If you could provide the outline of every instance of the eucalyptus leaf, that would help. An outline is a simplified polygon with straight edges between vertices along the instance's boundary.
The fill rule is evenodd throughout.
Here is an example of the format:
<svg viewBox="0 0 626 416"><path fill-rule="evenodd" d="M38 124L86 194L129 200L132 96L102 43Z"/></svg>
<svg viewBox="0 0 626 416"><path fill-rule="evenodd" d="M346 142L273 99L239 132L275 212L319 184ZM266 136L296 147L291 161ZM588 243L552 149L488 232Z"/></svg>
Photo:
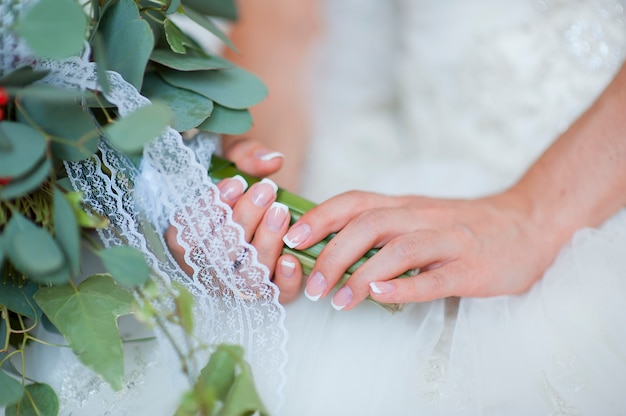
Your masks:
<svg viewBox="0 0 626 416"><path fill-rule="evenodd" d="M13 213L12 217L5 229L3 243L9 259L17 269L29 277L39 282L45 283L50 282L50 275L63 269L65 261L63 253L48 231L36 225L17 213ZM60 283L56 279L50 283Z"/></svg>
<svg viewBox="0 0 626 416"><path fill-rule="evenodd" d="M40 101L45 101L49 103L79 103L91 94L75 89L62 88L45 84L35 84L22 88L7 88L7 91L15 92L20 102L28 99ZM18 117L22 116L22 114L18 112Z"/></svg>
<svg viewBox="0 0 626 416"><path fill-rule="evenodd" d="M163 103L153 102L152 104L141 107L130 114L106 126L104 130L105 134L117 148L127 153L135 153L140 152L145 144L159 136L168 126L173 124L174 115L169 107Z"/></svg>
<svg viewBox="0 0 626 416"><path fill-rule="evenodd" d="M80 271L80 232L74 212L70 204L66 199L63 193L59 189L54 189L53 198L53 218L55 238L62 250L68 263L72 275L77 276Z"/></svg>
<svg viewBox="0 0 626 416"><path fill-rule="evenodd" d="M144 20L139 18L139 12L135 3L131 0L121 0L108 9L100 25L100 30L105 44L110 46L105 51L107 69L118 72L127 81L137 88L141 88L145 68L154 44L154 37L149 24Z"/></svg>
<svg viewBox="0 0 626 416"><path fill-rule="evenodd" d="M189 51L184 54L179 54L167 49L153 49L150 59L155 62L173 69L180 71L193 71L210 70L231 68L233 66L229 62L221 58L204 54L199 52Z"/></svg>
<svg viewBox="0 0 626 416"><path fill-rule="evenodd" d="M8 406L5 410L5 416L28 416L32 415L43 416L57 416L59 409L59 401L57 396L53 389L47 384L36 383L25 386L26 391L23 395L19 403Z"/></svg>
<svg viewBox="0 0 626 416"><path fill-rule="evenodd" d="M237 20L237 8L234 0L214 0L210 1L202 0L183 0L183 4L187 10L190 7L205 15L225 18L231 20Z"/></svg>
<svg viewBox="0 0 626 416"><path fill-rule="evenodd" d="M0 370L0 407L13 405L21 400L23 393L23 388L20 382L15 379L4 372L5 371ZM0 341L4 344L4 338Z"/></svg>
<svg viewBox="0 0 626 416"><path fill-rule="evenodd" d="M146 74L142 91L143 94L152 101L159 101L168 103L174 114L174 121L172 127L179 132L186 131L196 127L211 115L213 108L213 102L209 99L203 96L188 90L174 87L163 81L157 74Z"/></svg>
<svg viewBox="0 0 626 416"><path fill-rule="evenodd" d="M22 87L30 84L41 79L47 75L49 71L36 70L31 67L26 66L20 67L6 74L0 78L0 84L5 88L13 86Z"/></svg>
<svg viewBox="0 0 626 416"><path fill-rule="evenodd" d="M267 89L261 80L253 74L238 67L232 67L231 69L206 71L182 72L167 70L162 71L161 74L165 81L175 86L193 91L205 96L226 107L236 109L244 109L252 106L263 100L267 94Z"/></svg>
<svg viewBox="0 0 626 416"><path fill-rule="evenodd" d="M129 291L116 284L110 275L98 274L90 277L81 283L76 289L69 285L46 287L40 289L33 297L50 320L64 336L72 349L82 363L91 368L116 390L121 390L124 372L122 343L117 324L117 317L130 313L133 297Z"/></svg>
<svg viewBox="0 0 626 416"><path fill-rule="evenodd" d="M187 7L185 10L185 15L193 21L214 35L223 42L234 51L238 50L228 37L211 19L204 15L198 12L191 8Z"/></svg>
<svg viewBox="0 0 626 416"><path fill-rule="evenodd" d="M45 154L46 146L46 140L44 136L36 130L29 126L21 123L6 121L0 122L0 135L3 141L7 143L0 148L0 177L18 177L26 173L37 165Z"/></svg>
<svg viewBox="0 0 626 416"><path fill-rule="evenodd" d="M209 131L214 133L223 134L240 134L249 130L253 123L249 110L236 110L224 107L214 103L214 108L211 116L199 125L197 127L201 130Z"/></svg>
<svg viewBox="0 0 626 416"><path fill-rule="evenodd" d="M114 246L97 252L107 270L120 285L131 288L137 287L145 283L150 278L150 269L142 253L138 250L132 247L126 246Z"/></svg>
<svg viewBox="0 0 626 416"><path fill-rule="evenodd" d="M16 285L10 280L0 281L0 305L4 305L8 309L14 312L32 319L35 320L39 319L41 315L41 311L37 304L34 302L33 297L34 293L39 289L38 285L32 282L28 281L21 286ZM5 339L0 336L0 347Z"/></svg>
<svg viewBox="0 0 626 416"><path fill-rule="evenodd" d="M96 65L98 84L102 89L105 94L109 92L110 88L110 84L107 73L108 63L106 52L106 46L102 34L99 32L95 32L91 43L93 51L93 54Z"/></svg>
<svg viewBox="0 0 626 416"><path fill-rule="evenodd" d="M60 59L79 54L83 49L87 34L87 27L88 19L80 4L74 0L38 0L19 17L15 26L15 30L24 40L30 49L38 56L55 59Z"/></svg>
<svg viewBox="0 0 626 416"><path fill-rule="evenodd" d="M24 117L31 120L51 137L51 148L53 155L62 160L77 161L88 158L97 151L99 136L96 126L90 114L78 104L74 102L65 103L51 102L30 97L21 101L26 114Z"/></svg>
<svg viewBox="0 0 626 416"><path fill-rule="evenodd" d="M0 200L9 200L28 193L38 188L49 175L52 166L50 161L44 158L43 162L38 165L28 173L20 177L13 180L8 184L0 188Z"/></svg>
<svg viewBox="0 0 626 416"><path fill-rule="evenodd" d="M166 10L165 9L165 14L168 15L174 13L180 9L181 7L181 0L170 0L169 4Z"/></svg>

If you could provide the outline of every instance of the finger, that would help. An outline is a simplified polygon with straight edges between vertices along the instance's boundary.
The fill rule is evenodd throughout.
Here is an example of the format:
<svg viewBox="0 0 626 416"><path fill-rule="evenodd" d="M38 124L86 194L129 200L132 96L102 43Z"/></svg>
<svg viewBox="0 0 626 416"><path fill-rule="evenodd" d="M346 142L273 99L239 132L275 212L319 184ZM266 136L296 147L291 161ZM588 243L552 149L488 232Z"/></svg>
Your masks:
<svg viewBox="0 0 626 416"><path fill-rule="evenodd" d="M354 272L351 277L341 289L333 296L332 303L335 308L339 310L344 309L348 310L354 307L368 296L372 290L370 283L374 282L374 289L378 285L395 278L410 270L422 269L434 264L442 265L454 260L459 256L460 246L457 241L452 238L447 234L434 230L420 230L415 232L401 235L393 239Z"/></svg>
<svg viewBox="0 0 626 416"><path fill-rule="evenodd" d="M167 229L164 236L167 246L172 256L177 263L181 268L187 275L192 276L193 274L193 268L185 262L185 250L182 245L179 244L178 237L178 231L176 227L170 225Z"/></svg>
<svg viewBox="0 0 626 416"><path fill-rule="evenodd" d="M282 167L284 156L282 153L270 150L264 147L260 142L245 138L223 138L223 148L225 157L235 163L236 167L244 172L253 176L264 177L276 172Z"/></svg>
<svg viewBox="0 0 626 416"><path fill-rule="evenodd" d="M252 239L252 245L256 247L259 262L267 266L270 271L271 276L274 272L277 258L280 256L283 246L282 238L289 224L289 210L287 206L281 203L273 202L270 207L265 213L262 221L257 228Z"/></svg>
<svg viewBox="0 0 626 416"><path fill-rule="evenodd" d="M234 205L244 193L248 186L247 182L241 175L236 175L231 178L227 178L219 182L217 186L220 192L220 197L223 202L227 204L232 208Z"/></svg>
<svg viewBox="0 0 626 416"><path fill-rule="evenodd" d="M370 295L377 301L385 303L395 303L426 302L442 298L459 295L459 289L466 278L466 273L459 263L452 261L440 267L423 272L415 276L408 278L401 278L383 282L372 282L370 285Z"/></svg>
<svg viewBox="0 0 626 416"><path fill-rule="evenodd" d="M358 191L351 191L331 198L305 213L289 230L284 239L285 244L291 248L306 248L322 240L330 234L343 228L354 217L363 212L377 208L396 206L395 198L377 194Z"/></svg>
<svg viewBox="0 0 626 416"><path fill-rule="evenodd" d="M302 268L300 263L292 254L286 254L278 258L276 269L274 275L274 282L280 289L279 302L283 304L294 301L300 295L303 278Z"/></svg>
<svg viewBox="0 0 626 416"><path fill-rule="evenodd" d="M360 259L370 249L383 245L393 238L411 231L406 224L412 224L415 220L413 211L403 208L383 208L363 212L352 220L323 248L316 261L315 266L307 283L305 294L312 300L316 300L327 295L344 274L346 270ZM362 288L357 293L357 303L365 297L367 290Z"/></svg>
<svg viewBox="0 0 626 416"><path fill-rule="evenodd" d="M237 200L233 208L233 220L243 227L246 241L250 242L256 230L264 215L266 210L275 200L278 187L274 182L266 178L251 186L249 190Z"/></svg>

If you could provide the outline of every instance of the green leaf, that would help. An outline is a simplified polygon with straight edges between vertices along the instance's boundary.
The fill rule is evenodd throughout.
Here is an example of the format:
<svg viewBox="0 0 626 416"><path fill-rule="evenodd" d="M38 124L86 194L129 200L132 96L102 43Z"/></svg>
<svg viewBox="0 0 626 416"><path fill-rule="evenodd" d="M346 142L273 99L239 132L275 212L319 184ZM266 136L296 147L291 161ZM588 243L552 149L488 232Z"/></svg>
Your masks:
<svg viewBox="0 0 626 416"><path fill-rule="evenodd" d="M90 277L79 285L77 289L67 285L41 288L33 297L50 320L65 337L73 351L81 361L97 373L116 390L121 389L124 374L122 343L117 324L117 317L130 313L133 297L129 291L116 284L110 275L98 274Z"/></svg>
<svg viewBox="0 0 626 416"><path fill-rule="evenodd" d="M36 166L44 155L46 148L46 138L30 126L15 122L4 121L0 123L0 135L3 141L9 145L0 146L0 177L17 177L23 175Z"/></svg>
<svg viewBox="0 0 626 416"><path fill-rule="evenodd" d="M233 66L229 62L221 58L203 54L193 51L189 51L184 54L179 54L170 50L162 49L156 49L152 51L150 59L155 62L173 69L181 71L191 71L210 70L231 68Z"/></svg>
<svg viewBox="0 0 626 416"><path fill-rule="evenodd" d="M165 10L165 14L168 15L176 12L181 6L181 0L170 0L170 2L167 9Z"/></svg>
<svg viewBox="0 0 626 416"><path fill-rule="evenodd" d="M105 51L107 69L118 72L128 82L140 90L148 58L154 45L154 36L149 24L144 20L139 18L139 12L133 0L121 0L108 9L100 24L100 28L105 44L110 46Z"/></svg>
<svg viewBox="0 0 626 416"><path fill-rule="evenodd" d="M34 224L19 214L14 212L11 219L5 228L3 242L8 257L15 267L30 278L41 283L61 283L69 277L64 274L60 275L56 272L63 271L65 264L65 258L60 248L48 231Z"/></svg>
<svg viewBox="0 0 626 416"><path fill-rule="evenodd" d="M59 403L57 395L49 385L37 383L25 386L25 393L19 403L7 407L5 411L5 416L29 416L33 415L40 416L57 416L59 409Z"/></svg>
<svg viewBox="0 0 626 416"><path fill-rule="evenodd" d="M78 2L73 0L40 0L20 16L15 27L16 32L22 37L33 52L40 56L55 59L60 59L79 54L83 48L87 33L87 16Z"/></svg>
<svg viewBox="0 0 626 416"><path fill-rule="evenodd" d="M172 51L179 54L182 54L186 53L186 46L193 46L194 42L189 39L188 36L183 33L178 26L177 26L169 19L165 19L164 28L166 39Z"/></svg>
<svg viewBox="0 0 626 416"><path fill-rule="evenodd" d="M214 108L211 116L199 125L197 126L200 130L204 130L220 134L240 134L249 130L253 123L252 118L248 110L236 110L224 107L214 103Z"/></svg>
<svg viewBox="0 0 626 416"><path fill-rule="evenodd" d="M54 189L53 200L53 215L54 231L56 239L68 261L70 270L73 276L77 276L80 271L80 233L75 214L70 204L66 199L63 193L57 189Z"/></svg>
<svg viewBox="0 0 626 416"><path fill-rule="evenodd" d="M189 18L202 27L214 35L222 41L229 47L236 52L238 50L228 37L212 20L191 8L187 7L184 14Z"/></svg>
<svg viewBox="0 0 626 416"><path fill-rule="evenodd" d="M28 119L32 120L44 131L53 138L51 142L52 153L61 160L76 161L85 159L96 153L99 140L99 136L94 122L90 114L78 104L73 102L67 103L51 102L30 97L22 100L23 107Z"/></svg>
<svg viewBox="0 0 626 416"><path fill-rule="evenodd" d="M32 83L41 79L47 75L48 71L35 70L31 67L20 67L12 71L1 77L0 78L0 85L6 88L12 86L22 87Z"/></svg>
<svg viewBox="0 0 626 416"><path fill-rule="evenodd" d="M253 74L238 67L232 67L231 69L221 70L182 72L167 70L162 71L161 74L165 81L175 86L193 91L205 96L226 107L236 109L244 109L252 106L263 100L267 94L267 89L261 80Z"/></svg>
<svg viewBox="0 0 626 416"><path fill-rule="evenodd" d="M102 89L105 94L109 92L110 86L107 71L108 64L106 52L106 46L102 35L100 32L96 32L93 37L92 43L93 53L94 59L96 63L97 76L98 84Z"/></svg>
<svg viewBox="0 0 626 416"><path fill-rule="evenodd" d="M9 200L25 194L34 190L42 184L44 180L48 178L52 165L48 159L44 159L44 161L38 165L28 173L11 181L8 185L3 186L0 190L0 200Z"/></svg>
<svg viewBox="0 0 626 416"><path fill-rule="evenodd" d="M240 365L240 370L230 390L224 405L217 416L232 416L251 415L257 413L264 416L269 415L262 402L255 387L251 369L248 363L242 362Z"/></svg>
<svg viewBox="0 0 626 416"><path fill-rule="evenodd" d="M206 119L213 112L213 103L210 99L185 89L177 88L165 83L157 74L146 74L143 87L142 93L152 101L157 101L166 102L173 111L174 115L174 120L172 128L180 132L189 130L196 127Z"/></svg>
<svg viewBox="0 0 626 416"><path fill-rule="evenodd" d="M211 355L209 362L201 371L198 381L198 391L201 395L206 394L211 390L217 398L222 401L226 400L230 389L235 379L237 365L243 358L243 351L241 347L236 345L220 344Z"/></svg>
<svg viewBox="0 0 626 416"><path fill-rule="evenodd" d="M145 283L150 278L150 269L142 253L138 250L132 247L126 246L114 246L97 252L107 270L117 282L123 286L131 288L137 287Z"/></svg>
<svg viewBox="0 0 626 416"><path fill-rule="evenodd" d="M190 292L182 285L174 281L174 288L178 291L178 295L175 298L176 309L180 324L187 333L191 335L193 328L193 311L194 299Z"/></svg>
<svg viewBox="0 0 626 416"><path fill-rule="evenodd" d="M44 84L36 84L21 88L7 88L7 91L14 92L18 97L21 102L28 99L32 101L44 101L55 104L60 103L80 103L82 100L90 97L92 93L88 91L83 91L52 86ZM29 121L24 119L22 114L18 112L18 120L25 122Z"/></svg>
<svg viewBox="0 0 626 416"><path fill-rule="evenodd" d="M37 304L33 301L33 295L40 288L37 284L27 281L24 285L20 287L11 282L11 280L0 281L0 305L4 305L7 309L37 321L41 315L41 311ZM0 350L4 339L0 335Z"/></svg>
<svg viewBox="0 0 626 416"><path fill-rule="evenodd" d="M130 114L106 126L104 130L105 134L117 148L127 153L136 153L140 152L145 144L159 136L165 130L167 126L172 125L174 116L171 110L167 105L157 102L153 102L152 104L141 107Z"/></svg>
<svg viewBox="0 0 626 416"><path fill-rule="evenodd" d="M237 8L234 0L214 0L210 1L202 0L183 0L183 5L188 9L190 7L205 15L225 18L231 20L237 20Z"/></svg>
<svg viewBox="0 0 626 416"><path fill-rule="evenodd" d="M19 402L22 397L23 393L23 388L20 382L5 373L4 371L0 370L0 407L12 405ZM1 339L2 343L4 342L4 339Z"/></svg>

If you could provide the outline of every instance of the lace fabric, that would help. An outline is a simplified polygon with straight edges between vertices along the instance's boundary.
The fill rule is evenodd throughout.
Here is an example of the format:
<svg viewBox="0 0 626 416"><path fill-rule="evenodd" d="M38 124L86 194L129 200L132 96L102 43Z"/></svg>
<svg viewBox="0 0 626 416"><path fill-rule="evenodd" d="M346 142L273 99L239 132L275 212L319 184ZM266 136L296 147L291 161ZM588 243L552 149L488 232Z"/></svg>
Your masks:
<svg viewBox="0 0 626 416"><path fill-rule="evenodd" d="M285 346L287 335L283 322L284 310L278 302L278 288L270 282L268 269L258 262L255 248L244 240L243 229L232 220L231 208L221 202L218 190L207 174L208 159L216 147L216 139L202 134L193 140L194 151L187 146L178 132L169 128L145 147L139 168L123 154L111 147L105 137L101 138L98 154L84 161L66 163L66 169L74 187L83 193L85 203L110 220L110 226L98 232L105 247L126 244L142 251L161 285L182 284L195 298L194 315L196 344L187 346L188 351L195 351L202 345L214 346L218 343L235 343L243 346L246 360L251 364L257 387L268 409L275 410L281 406L286 358ZM75 57L60 61L35 60L8 29L12 21L28 2L0 0L0 13L2 17L0 67L3 73L27 63L50 72L41 83L77 90L98 90L95 64L82 57ZM104 94L107 100L116 106L121 118L150 102L116 72L108 71L110 90ZM186 249L186 261L194 270L192 278L184 273L170 255L163 238L165 227L171 225L177 228L179 244ZM152 394L143 391L136 373L129 382L135 391L124 401L134 409L141 408L137 403L153 400ZM208 358L211 349L196 354L198 372ZM162 333L156 335L166 352L162 359L173 356ZM63 398L68 402L78 399L79 389L66 387L65 391L75 392ZM178 363L168 360L165 365L175 374ZM120 414L121 404L115 402L116 414ZM101 408L101 414L108 414L108 409ZM84 382L79 378L74 383Z"/></svg>

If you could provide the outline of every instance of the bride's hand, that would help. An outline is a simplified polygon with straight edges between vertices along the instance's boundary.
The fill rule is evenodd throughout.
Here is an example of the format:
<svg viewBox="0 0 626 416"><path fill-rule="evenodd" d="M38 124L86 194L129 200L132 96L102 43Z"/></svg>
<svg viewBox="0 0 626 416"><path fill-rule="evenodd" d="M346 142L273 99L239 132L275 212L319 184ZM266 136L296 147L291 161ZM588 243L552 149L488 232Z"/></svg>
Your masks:
<svg viewBox="0 0 626 416"><path fill-rule="evenodd" d="M252 244L257 250L259 262L267 266L274 282L282 288L279 299L282 303L292 300L299 294L302 271L300 263L293 255L281 255L283 245L282 237L286 233L289 223L289 216L286 205L275 203L277 186L269 179L253 184L248 190L248 183L241 177L223 179L216 185L220 191L221 200L233 209L233 220L242 226L246 241ZM237 140L225 149L225 156L236 164L239 169L251 175L262 176L272 173L282 165L282 154L267 150L257 142L246 140ZM185 263L184 248L178 243L176 227L169 226L165 234L165 240L172 255L182 269L189 275L193 275L193 269Z"/></svg>
<svg viewBox="0 0 626 416"><path fill-rule="evenodd" d="M395 303L420 302L451 296L488 296L520 293L529 289L551 262L556 250L528 217L521 202L506 194L474 200L456 200L434 199L411 196L395 197L355 191L332 198L302 216L285 237L285 242L298 248L307 248L334 231L338 233L322 251L307 282L305 294L313 300L327 296L346 270L371 248L380 247L379 251L354 272L343 288L333 295L332 304L337 309L351 309L370 294L377 301ZM412 278L393 279L411 269L420 269L420 273Z"/></svg>

